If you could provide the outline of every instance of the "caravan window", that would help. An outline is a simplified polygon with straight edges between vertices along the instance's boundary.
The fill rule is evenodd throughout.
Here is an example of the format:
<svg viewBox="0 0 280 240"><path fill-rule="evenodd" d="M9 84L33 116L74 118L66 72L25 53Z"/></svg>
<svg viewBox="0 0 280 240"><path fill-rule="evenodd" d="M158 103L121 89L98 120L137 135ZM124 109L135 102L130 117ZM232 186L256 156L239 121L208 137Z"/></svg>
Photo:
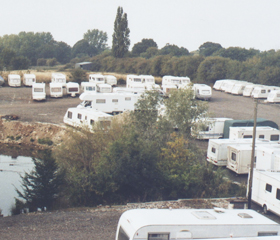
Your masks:
<svg viewBox="0 0 280 240"><path fill-rule="evenodd" d="M276 197L276 199L280 200L280 189L277 188Z"/></svg>
<svg viewBox="0 0 280 240"><path fill-rule="evenodd" d="M216 148L212 147L211 151L214 153L216 153Z"/></svg>
<svg viewBox="0 0 280 240"><path fill-rule="evenodd" d="M259 139L264 139L264 135L259 135Z"/></svg>
<svg viewBox="0 0 280 240"><path fill-rule="evenodd" d="M266 90L264 89L260 91L262 92L260 93L266 93Z"/></svg>
<svg viewBox="0 0 280 240"><path fill-rule="evenodd" d="M116 102L114 103L118 102L118 99L112 99L112 102Z"/></svg>
<svg viewBox="0 0 280 240"><path fill-rule="evenodd" d="M90 125L94 125L94 120L92 119L90 119Z"/></svg>
<svg viewBox="0 0 280 240"><path fill-rule="evenodd" d="M258 232L258 236L277 236L278 234L278 232Z"/></svg>
<svg viewBox="0 0 280 240"><path fill-rule="evenodd" d="M149 233L148 236L148 240L169 240L169 233L163 233L165 234L161 233Z"/></svg>
<svg viewBox="0 0 280 240"><path fill-rule="evenodd" d="M280 94L277 94L277 98L280 98Z"/></svg>
<svg viewBox="0 0 280 240"><path fill-rule="evenodd" d="M244 135L243 138L252 138L252 135Z"/></svg>
<svg viewBox="0 0 280 240"><path fill-rule="evenodd" d="M236 153L232 152L231 156L231 160L236 161Z"/></svg>
<svg viewBox="0 0 280 240"><path fill-rule="evenodd" d="M68 111L67 117L70 119L72 119L72 112Z"/></svg>
<svg viewBox="0 0 280 240"><path fill-rule="evenodd" d="M43 92L44 89L42 88L34 88L34 92Z"/></svg>
<svg viewBox="0 0 280 240"><path fill-rule="evenodd" d="M266 184L266 191L271 192L272 190L272 185L268 184Z"/></svg>
<svg viewBox="0 0 280 240"><path fill-rule="evenodd" d="M96 103L106 103L106 99L96 99Z"/></svg>
<svg viewBox="0 0 280 240"><path fill-rule="evenodd" d="M125 97L125 101L131 101L131 97Z"/></svg>
<svg viewBox="0 0 280 240"><path fill-rule="evenodd" d="M78 119L82 119L82 114L78 113L77 117Z"/></svg>
<svg viewBox="0 0 280 240"><path fill-rule="evenodd" d="M273 141L278 141L279 139L279 135L271 135L270 140Z"/></svg>

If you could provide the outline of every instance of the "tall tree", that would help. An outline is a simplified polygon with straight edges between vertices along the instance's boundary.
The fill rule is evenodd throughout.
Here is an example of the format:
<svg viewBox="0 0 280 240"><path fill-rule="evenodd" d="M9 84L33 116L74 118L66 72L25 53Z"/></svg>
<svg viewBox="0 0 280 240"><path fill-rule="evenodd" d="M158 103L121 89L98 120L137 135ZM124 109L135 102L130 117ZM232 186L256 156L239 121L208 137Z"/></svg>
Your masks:
<svg viewBox="0 0 280 240"><path fill-rule="evenodd" d="M142 39L142 41L135 44L132 49L132 53L137 56L138 56L142 53L146 52L147 49L151 47L155 47L156 48L158 47L156 42L152 39Z"/></svg>
<svg viewBox="0 0 280 240"><path fill-rule="evenodd" d="M97 53L100 53L107 49L107 41L108 37L106 32L100 31L98 29L94 29L92 30L88 30L84 35L84 39L89 43L90 47L96 49Z"/></svg>
<svg viewBox="0 0 280 240"><path fill-rule="evenodd" d="M122 7L118 7L116 18L114 24L114 29L112 47L113 56L117 58L123 58L128 51L130 45L130 41L129 37L130 31L128 27L127 13L123 13L123 9Z"/></svg>
<svg viewBox="0 0 280 240"><path fill-rule="evenodd" d="M218 50L222 49L222 46L220 44L211 42L206 42L200 46L199 49L199 54L203 56L211 56L213 53L218 51Z"/></svg>

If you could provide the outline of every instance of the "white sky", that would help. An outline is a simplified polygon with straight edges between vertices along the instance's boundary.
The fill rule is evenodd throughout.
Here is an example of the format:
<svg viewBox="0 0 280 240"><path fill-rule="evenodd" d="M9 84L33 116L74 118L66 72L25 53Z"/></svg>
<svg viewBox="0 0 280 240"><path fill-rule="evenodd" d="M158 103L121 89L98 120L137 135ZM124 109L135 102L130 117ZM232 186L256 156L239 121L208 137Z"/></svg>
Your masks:
<svg viewBox="0 0 280 240"><path fill-rule="evenodd" d="M17 34L22 31L29 32L50 32L56 41L62 41L72 46L78 41L82 39L85 32L90 29L97 29L108 33L108 46L112 45L113 28L118 6L122 6L124 11L128 16L128 25L130 31L131 49L135 43L139 42L144 38L152 38L157 44L160 49L168 43L187 48L190 51L197 50L199 46L208 41L219 43L225 48L231 47L254 48L262 51L280 48L280 0L149 0L56 0L11 0L7 1L1 0L1 19L0 36L13 34Z"/></svg>

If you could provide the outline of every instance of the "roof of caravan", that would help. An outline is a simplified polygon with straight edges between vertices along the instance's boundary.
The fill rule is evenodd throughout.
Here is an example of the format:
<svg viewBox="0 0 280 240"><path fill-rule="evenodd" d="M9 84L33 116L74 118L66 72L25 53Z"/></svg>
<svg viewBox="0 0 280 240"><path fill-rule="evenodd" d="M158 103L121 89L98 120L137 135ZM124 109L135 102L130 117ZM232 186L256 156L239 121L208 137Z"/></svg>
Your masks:
<svg viewBox="0 0 280 240"><path fill-rule="evenodd" d="M253 126L254 124L254 119L249 119L251 120L229 120L225 121L224 128L224 138L229 138L229 132L230 128L228 127L239 127L243 126L244 127ZM262 118L257 118L257 126L269 126L273 128L279 129L278 125L274 122L273 121Z"/></svg>
<svg viewBox="0 0 280 240"><path fill-rule="evenodd" d="M11 77L15 77L20 78L20 75L16 74L10 74L7 76Z"/></svg>
<svg viewBox="0 0 280 240"><path fill-rule="evenodd" d="M88 76L95 77L104 77L104 75L100 74L91 74Z"/></svg>
<svg viewBox="0 0 280 240"><path fill-rule="evenodd" d="M61 87L64 85L62 83L52 82L50 82L49 85L51 87Z"/></svg>
<svg viewBox="0 0 280 240"><path fill-rule="evenodd" d="M140 96L140 94L136 94L132 92L118 92L102 93L97 93L85 92L81 94L79 98L83 101L86 100L88 101L95 100L96 97L100 97L113 96L125 96L129 97L138 96L136 95Z"/></svg>
<svg viewBox="0 0 280 240"><path fill-rule="evenodd" d="M258 172L262 173L262 174L275 179L279 181L280 181L280 172L278 171L273 171L258 169L254 169L254 171L258 171Z"/></svg>
<svg viewBox="0 0 280 240"><path fill-rule="evenodd" d="M136 209L132 210L129 210L123 213L119 221L129 222L131 227L125 230L134 232L141 228L145 226L180 225L247 225L277 225L279 224L260 214L253 210L243 209L219 209L216 211L213 209ZM241 217L241 215L246 214L251 216L251 218Z"/></svg>
<svg viewBox="0 0 280 240"><path fill-rule="evenodd" d="M59 77L65 77L65 74L61 73L60 73L54 72L56 73L52 73L52 76Z"/></svg>
<svg viewBox="0 0 280 240"><path fill-rule="evenodd" d="M68 86L78 86L80 85L76 82L69 82L65 84Z"/></svg>
<svg viewBox="0 0 280 240"><path fill-rule="evenodd" d="M34 74L24 74L24 77L36 77L36 75Z"/></svg>
<svg viewBox="0 0 280 240"><path fill-rule="evenodd" d="M75 107L71 108L68 108L67 113L68 111L75 112L85 114L85 113L89 115L101 116L106 117L113 117L113 116L104 112L100 111L90 108L80 108Z"/></svg>

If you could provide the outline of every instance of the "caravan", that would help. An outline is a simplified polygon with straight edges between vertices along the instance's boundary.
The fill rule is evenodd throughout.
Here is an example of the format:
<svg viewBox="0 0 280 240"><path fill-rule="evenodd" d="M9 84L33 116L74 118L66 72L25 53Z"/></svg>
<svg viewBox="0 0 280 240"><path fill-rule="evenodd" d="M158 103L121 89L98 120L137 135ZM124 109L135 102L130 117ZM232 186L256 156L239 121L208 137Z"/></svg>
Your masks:
<svg viewBox="0 0 280 240"><path fill-rule="evenodd" d="M71 95L71 97L74 97L80 93L80 91L79 84L75 82L69 82L67 83L66 84L66 93L69 95Z"/></svg>
<svg viewBox="0 0 280 240"><path fill-rule="evenodd" d="M105 79L105 83L111 85L112 86L116 86L117 84L117 78L115 76L111 75L104 75Z"/></svg>
<svg viewBox="0 0 280 240"><path fill-rule="evenodd" d="M159 85L155 83L155 78L151 75L140 75L142 82L145 88L145 89L149 90L156 89L160 89L160 86Z"/></svg>
<svg viewBox="0 0 280 240"><path fill-rule="evenodd" d="M32 86L32 99L34 100L41 101L46 99L46 94L45 83L33 83Z"/></svg>
<svg viewBox="0 0 280 240"><path fill-rule="evenodd" d="M262 85L253 84L250 84L246 85L246 86L243 92L243 96L250 97L251 97L253 90L257 87L261 87Z"/></svg>
<svg viewBox="0 0 280 240"><path fill-rule="evenodd" d="M272 236L280 236L280 225L277 223L253 210L243 209L227 209L216 208L212 209L136 209L125 211L121 216L118 223L115 240L149 240L192 239L209 239L220 238L237 239L243 237Z"/></svg>
<svg viewBox="0 0 280 240"><path fill-rule="evenodd" d="M97 92L100 93L111 93L112 91L112 86L109 84L97 84L96 87Z"/></svg>
<svg viewBox="0 0 280 240"><path fill-rule="evenodd" d="M205 84L193 84L193 87L192 88L194 91L195 98L205 100L210 100L212 96L212 88L209 86Z"/></svg>
<svg viewBox="0 0 280 240"><path fill-rule="evenodd" d="M8 77L8 85L12 87L20 87L21 85L21 79L20 75L14 74L9 74Z"/></svg>
<svg viewBox="0 0 280 240"><path fill-rule="evenodd" d="M90 74L89 77L89 82L92 82L96 84L105 84L105 77L103 75L99 74Z"/></svg>
<svg viewBox="0 0 280 240"><path fill-rule="evenodd" d="M57 83L62 84L63 87L66 87L66 76L64 74L60 73L52 73L51 82L52 83Z"/></svg>
<svg viewBox="0 0 280 240"><path fill-rule="evenodd" d="M254 98L259 99L267 99L268 96L271 91L276 90L277 90L277 87L269 86L260 86L262 87L258 87L254 88L254 89L251 96Z"/></svg>
<svg viewBox="0 0 280 240"><path fill-rule="evenodd" d="M83 92L96 93L96 84L92 82L81 82L81 91Z"/></svg>
<svg viewBox="0 0 280 240"><path fill-rule="evenodd" d="M280 101L280 90L274 90L270 92L267 97L267 100L264 101L267 103L279 103Z"/></svg>
<svg viewBox="0 0 280 240"><path fill-rule="evenodd" d="M51 82L49 85L50 97L59 98L59 97L63 97L63 84L61 83L57 83Z"/></svg>
<svg viewBox="0 0 280 240"><path fill-rule="evenodd" d="M262 146L258 147L256 151L256 156L258 160L256 164L256 168L258 169L269 170L273 170L280 171L280 145L278 144L273 144L275 145Z"/></svg>
<svg viewBox="0 0 280 240"><path fill-rule="evenodd" d="M129 88L140 88L145 89L144 85L143 85L141 77L137 75L127 75L126 83L126 87Z"/></svg>
<svg viewBox="0 0 280 240"><path fill-rule="evenodd" d="M36 83L36 78L35 74L24 74L23 79L23 84L26 86L32 86L33 83Z"/></svg>
<svg viewBox="0 0 280 240"><path fill-rule="evenodd" d="M231 94L236 95L243 95L244 89L245 91L246 86L251 85L252 85L252 83L244 82L238 82L240 83L236 83L233 88L231 92Z"/></svg>

